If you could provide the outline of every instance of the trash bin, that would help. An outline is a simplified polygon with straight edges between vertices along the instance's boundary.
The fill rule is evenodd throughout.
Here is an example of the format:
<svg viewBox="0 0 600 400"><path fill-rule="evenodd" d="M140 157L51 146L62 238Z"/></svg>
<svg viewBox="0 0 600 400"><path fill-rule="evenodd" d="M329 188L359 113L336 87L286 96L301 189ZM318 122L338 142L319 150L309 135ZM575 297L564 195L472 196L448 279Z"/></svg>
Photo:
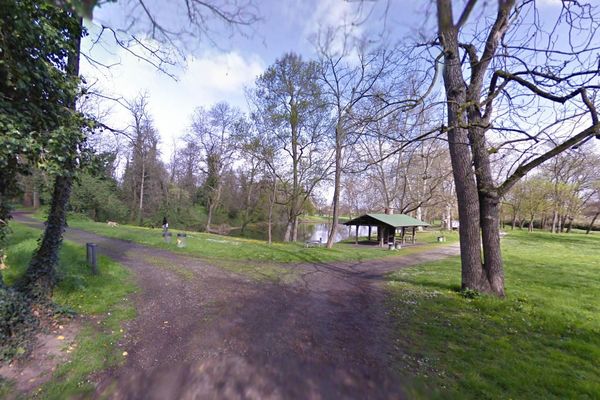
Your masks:
<svg viewBox="0 0 600 400"><path fill-rule="evenodd" d="M187 235L184 233L178 233L177 236L177 247L181 248L186 247L186 243Z"/></svg>
<svg viewBox="0 0 600 400"><path fill-rule="evenodd" d="M171 232L163 232L163 239L165 243L171 243L172 236Z"/></svg>

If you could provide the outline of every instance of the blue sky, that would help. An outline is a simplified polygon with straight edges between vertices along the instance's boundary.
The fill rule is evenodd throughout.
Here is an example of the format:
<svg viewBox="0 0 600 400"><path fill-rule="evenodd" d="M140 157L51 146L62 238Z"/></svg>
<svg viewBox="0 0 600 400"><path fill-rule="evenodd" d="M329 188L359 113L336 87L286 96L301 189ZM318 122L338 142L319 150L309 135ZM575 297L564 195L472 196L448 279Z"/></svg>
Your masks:
<svg viewBox="0 0 600 400"><path fill-rule="evenodd" d="M185 61L179 60L179 66L167 69L176 76L176 80L159 71L153 66L139 59L116 45L109 32L104 32L100 41L92 46L103 24L118 29L131 22L125 17L134 17L138 19L127 32L142 36L145 26L140 9L132 10L131 5L139 2L120 0L116 3L108 3L95 10L94 20L88 27L91 34L83 43L82 52L112 68L95 67L84 59L80 68L88 82L110 96L131 99L141 92L149 94L151 111L157 128L161 135L163 156L167 160L175 141L187 131L194 108L201 106L209 107L218 101L225 101L246 110L244 88L252 85L258 75L285 52L294 51L310 59L314 54L311 40L321 27L345 25L352 26L355 34L369 32L375 37L383 32L387 41L395 41L407 36L414 39L423 31L428 38L433 38L433 22L433 2L426 0L353 1L337 0L257 0L255 4L262 19L243 35L232 35L226 30L215 30L212 36L217 45L204 38L182 37L177 47L185 54ZM177 30L186 20L177 9L177 4L183 4L183 0L162 1L146 0L148 7L167 26ZM130 119L124 109L114 102L106 102L102 105L111 109L104 121L115 128L124 128ZM538 6L543 13L557 11L561 0L538 0ZM481 2L480 11L485 9L487 2ZM169 45L160 44L161 49L169 50ZM147 44L156 45L149 38ZM472 18L475 25L478 19Z"/></svg>
<svg viewBox="0 0 600 400"><path fill-rule="evenodd" d="M81 69L88 82L111 96L131 99L141 92L148 92L155 124L161 134L163 154L168 157L175 139L186 133L193 109L198 106L208 107L219 101L226 101L245 110L244 87L251 86L259 74L285 52L294 51L308 58L314 55L311 40L321 27L347 25L360 21L354 28L355 33L371 30L378 32L385 30L390 37L397 38L417 28L416 22L422 25L422 20L415 19L416 10L426 2L402 0L391 3L385 20L385 2L367 3L360 9L360 3L341 0L297 0L279 1L270 0L256 2L262 19L243 35L231 35L226 31L213 35L217 46L205 39L200 41L185 37L179 46L185 53L186 61L168 70L176 75L177 81L158 70L153 66L131 55L116 45L109 32L104 32L100 41L93 46L102 25L118 28L127 23L123 15L140 13L140 9L131 11L126 1L106 4L96 9L93 22L88 24L90 35L83 43L82 52L112 68L95 67L83 58ZM168 2L150 1L146 3L168 24L174 21L176 25L179 17ZM120 128L126 126L128 119L126 112L117 104L103 103L112 110L105 119L108 124ZM139 21L138 26L144 27L143 21Z"/></svg>

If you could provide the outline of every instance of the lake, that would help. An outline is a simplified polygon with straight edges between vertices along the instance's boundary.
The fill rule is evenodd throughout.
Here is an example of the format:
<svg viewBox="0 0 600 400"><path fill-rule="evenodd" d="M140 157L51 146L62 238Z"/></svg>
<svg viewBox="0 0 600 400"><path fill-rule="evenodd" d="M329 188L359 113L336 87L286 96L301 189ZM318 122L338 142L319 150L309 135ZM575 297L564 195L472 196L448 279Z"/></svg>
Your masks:
<svg viewBox="0 0 600 400"><path fill-rule="evenodd" d="M300 223L298 227L298 241L305 241L312 240L326 242L329 230L329 224L321 223ZM260 240L267 240L267 225L258 227L254 226L247 228L242 236L239 230L232 230L230 233L231 236L245 237ZM339 224L335 239L335 243L355 236L355 226L350 227ZM285 225L273 225L273 241L282 241L285 231ZM359 236L368 236L368 227L364 226L359 228ZM374 226L372 230L372 237L377 238L377 230Z"/></svg>

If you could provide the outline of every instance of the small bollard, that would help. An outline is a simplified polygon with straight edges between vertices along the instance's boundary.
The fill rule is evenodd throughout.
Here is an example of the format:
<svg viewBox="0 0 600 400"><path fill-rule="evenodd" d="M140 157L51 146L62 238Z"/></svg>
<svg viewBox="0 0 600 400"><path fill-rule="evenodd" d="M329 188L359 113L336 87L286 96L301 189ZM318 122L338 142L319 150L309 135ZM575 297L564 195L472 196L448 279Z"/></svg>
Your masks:
<svg viewBox="0 0 600 400"><path fill-rule="evenodd" d="M163 238L165 243L170 243L172 238L172 236L171 232L163 232Z"/></svg>
<svg viewBox="0 0 600 400"><path fill-rule="evenodd" d="M88 264L91 268L92 272L92 274L97 275L98 273L97 261L96 250L96 244L94 243L86 243L86 247L87 261Z"/></svg>
<svg viewBox="0 0 600 400"><path fill-rule="evenodd" d="M186 246L186 241L187 235L184 233L177 233L177 247L182 248Z"/></svg>

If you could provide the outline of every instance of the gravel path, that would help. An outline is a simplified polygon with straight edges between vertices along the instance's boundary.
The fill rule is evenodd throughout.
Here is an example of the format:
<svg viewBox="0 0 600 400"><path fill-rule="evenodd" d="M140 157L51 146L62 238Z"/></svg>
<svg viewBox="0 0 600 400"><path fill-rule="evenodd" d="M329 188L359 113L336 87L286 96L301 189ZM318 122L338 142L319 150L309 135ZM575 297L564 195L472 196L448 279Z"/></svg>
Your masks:
<svg viewBox="0 0 600 400"><path fill-rule="evenodd" d="M388 329L391 325L385 306L385 294L382 284L385 274L396 269L459 254L458 245L444 246L422 253L354 263L292 265L296 278L290 283L260 282L213 266L200 259L105 237L74 229L67 229L66 238L79 243L96 242L100 252L114 259L133 271L141 291L134 297L138 316L126 325L127 337L122 346L128 351L127 362L121 367L97 375L97 397L120 399L272 399L403 398L402 383L390 368L393 352L388 346ZM25 215L17 214L15 220L37 226L41 225Z"/></svg>

